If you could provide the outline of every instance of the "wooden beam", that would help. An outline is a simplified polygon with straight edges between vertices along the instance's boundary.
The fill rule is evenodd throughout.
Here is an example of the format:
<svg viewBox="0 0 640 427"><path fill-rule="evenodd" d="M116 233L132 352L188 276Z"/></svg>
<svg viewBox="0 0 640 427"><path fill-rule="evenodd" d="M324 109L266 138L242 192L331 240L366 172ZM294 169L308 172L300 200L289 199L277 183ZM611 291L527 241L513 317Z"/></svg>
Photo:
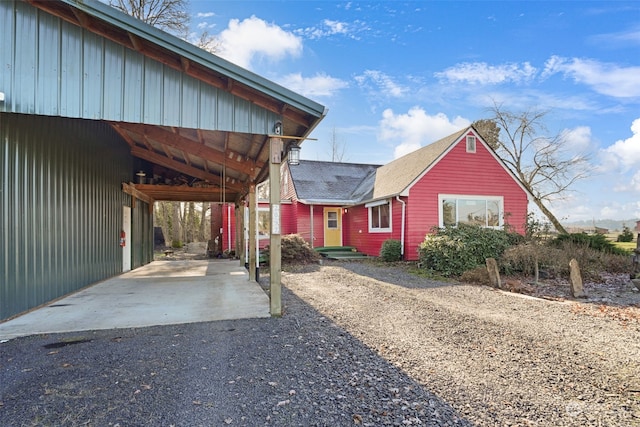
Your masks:
<svg viewBox="0 0 640 427"><path fill-rule="evenodd" d="M261 168L266 165L243 156L240 160L235 156L229 157L222 151L217 150L208 146L203 143L178 134L157 126L153 126L121 123L116 126L147 137L159 143L203 158L214 163L225 164L228 168L250 176L254 173L256 168ZM167 153L168 158L170 153Z"/></svg>
<svg viewBox="0 0 640 427"><path fill-rule="evenodd" d="M136 146L131 149L132 155L152 162L157 164L183 173L190 176L204 180L222 187L223 185L221 176L205 172L204 170L196 168L166 157L153 151L146 150ZM225 186L234 191L241 191L242 187L240 185L232 184L225 184Z"/></svg>
<svg viewBox="0 0 640 427"><path fill-rule="evenodd" d="M144 193L138 190L133 183L122 183L122 187L123 191L133 197L143 201L151 205L156 201Z"/></svg>
<svg viewBox="0 0 640 427"><path fill-rule="evenodd" d="M160 200L173 201L194 201L217 202L221 199L221 195L224 191L230 200L234 200L239 196L237 192L217 187L190 187L186 185L179 185L175 186L169 185L141 184L134 184L135 189L151 197L156 201Z"/></svg>
<svg viewBox="0 0 640 427"><path fill-rule="evenodd" d="M133 34L129 32L127 32L127 34L131 42L132 46L134 50L142 53L143 51L143 46L141 41L140 38Z"/></svg>

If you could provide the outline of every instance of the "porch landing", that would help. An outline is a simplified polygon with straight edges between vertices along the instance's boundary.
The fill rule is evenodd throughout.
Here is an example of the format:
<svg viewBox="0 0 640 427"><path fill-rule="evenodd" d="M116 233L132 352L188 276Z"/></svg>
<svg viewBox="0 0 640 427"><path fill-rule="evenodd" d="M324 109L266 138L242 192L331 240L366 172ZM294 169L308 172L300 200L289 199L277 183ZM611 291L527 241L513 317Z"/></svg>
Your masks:
<svg viewBox="0 0 640 427"><path fill-rule="evenodd" d="M319 247L313 248L324 258L334 260L361 260L369 258L366 254L357 251L356 247L348 246L327 246L325 247Z"/></svg>

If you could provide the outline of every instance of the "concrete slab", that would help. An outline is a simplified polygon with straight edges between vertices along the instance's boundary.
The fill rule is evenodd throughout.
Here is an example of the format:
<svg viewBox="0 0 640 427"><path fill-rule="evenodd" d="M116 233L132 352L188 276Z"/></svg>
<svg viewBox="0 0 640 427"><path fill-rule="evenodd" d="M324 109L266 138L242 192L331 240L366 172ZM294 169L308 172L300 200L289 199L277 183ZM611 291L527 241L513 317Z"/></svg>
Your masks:
<svg viewBox="0 0 640 427"><path fill-rule="evenodd" d="M0 324L0 341L18 337L39 334L104 329L127 328L233 319L270 317L268 296L257 283L249 281L246 269L238 264L238 260L188 260L184 261L155 261L147 265L116 277L103 281L28 313Z"/></svg>

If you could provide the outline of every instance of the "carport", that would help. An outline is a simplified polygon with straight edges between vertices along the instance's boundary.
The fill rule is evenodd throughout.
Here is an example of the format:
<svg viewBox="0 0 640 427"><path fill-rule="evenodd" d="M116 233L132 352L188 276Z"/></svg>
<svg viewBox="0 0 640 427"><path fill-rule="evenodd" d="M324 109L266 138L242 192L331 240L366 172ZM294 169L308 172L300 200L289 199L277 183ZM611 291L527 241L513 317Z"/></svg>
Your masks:
<svg viewBox="0 0 640 427"><path fill-rule="evenodd" d="M257 283L249 280L246 269L233 260L189 260L185 261L156 261L137 269L95 284L76 293L62 298L36 310L0 324L0 341L28 335L107 329L136 328L159 325L188 323L234 319L270 317L269 308L269 298Z"/></svg>
<svg viewBox="0 0 640 427"><path fill-rule="evenodd" d="M149 263L153 257L151 220L155 201L203 201L236 203L238 230L247 230L249 259L235 262L249 267L247 282L256 280L256 185L270 177L271 215L270 314L281 315L279 241L280 163L287 160L289 151L305 140L326 114L324 107L300 95L122 13L97 0L10 0L0 2L0 64L8 71L0 74L0 167L4 180L0 185L0 225L4 232L0 239L0 307L0 321L124 271ZM249 210L249 224L244 224L244 208ZM120 236L126 236L126 244L120 249ZM245 233L239 232L239 239L245 246Z"/></svg>

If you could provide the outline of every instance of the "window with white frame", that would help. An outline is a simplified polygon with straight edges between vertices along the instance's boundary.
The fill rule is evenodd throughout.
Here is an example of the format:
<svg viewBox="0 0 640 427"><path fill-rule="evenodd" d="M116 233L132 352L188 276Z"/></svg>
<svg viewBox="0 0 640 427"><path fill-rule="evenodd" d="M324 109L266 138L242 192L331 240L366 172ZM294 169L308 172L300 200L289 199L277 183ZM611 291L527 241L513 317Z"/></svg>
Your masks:
<svg viewBox="0 0 640 427"><path fill-rule="evenodd" d="M466 139L466 151L469 153L475 153L476 151L476 137L474 136L467 136Z"/></svg>
<svg viewBox="0 0 640 427"><path fill-rule="evenodd" d="M260 207L257 211L257 221L258 239L266 239L270 238L270 232L271 234L270 226L271 220L270 213L270 209Z"/></svg>
<svg viewBox="0 0 640 427"><path fill-rule="evenodd" d="M444 195L439 195L440 227L449 226L456 226L460 224L478 225L482 227L493 227L495 228L503 226L503 197L487 196Z"/></svg>
<svg viewBox="0 0 640 427"><path fill-rule="evenodd" d="M369 232L387 232L391 231L391 202L388 200L381 200L383 201L373 202L365 205L368 209L369 228Z"/></svg>

